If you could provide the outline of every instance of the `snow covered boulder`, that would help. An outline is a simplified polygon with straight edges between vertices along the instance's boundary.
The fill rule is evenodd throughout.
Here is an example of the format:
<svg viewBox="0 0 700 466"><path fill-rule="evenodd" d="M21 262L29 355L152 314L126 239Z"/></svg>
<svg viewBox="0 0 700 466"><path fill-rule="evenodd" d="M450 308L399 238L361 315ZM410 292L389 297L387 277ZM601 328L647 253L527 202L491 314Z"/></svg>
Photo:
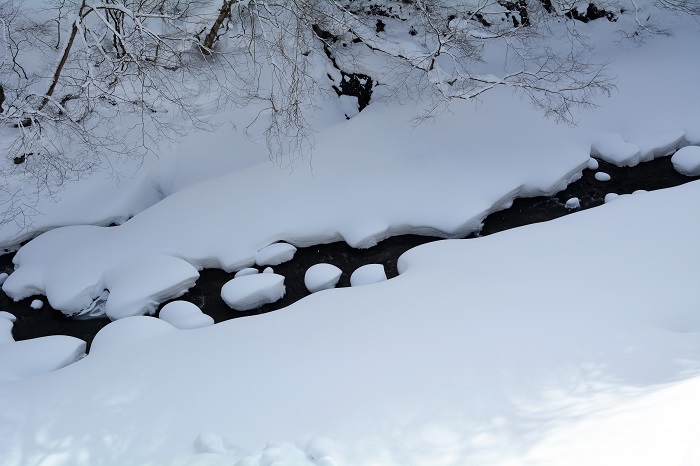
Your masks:
<svg viewBox="0 0 700 466"><path fill-rule="evenodd" d="M266 304L272 303L277 301L283 297L286 291L284 284L284 277L274 273L262 273L264 274L250 275L234 278L228 282L222 287L221 294L223 300L232 308L239 311L245 311L258 308Z"/></svg>
<svg viewBox="0 0 700 466"><path fill-rule="evenodd" d="M37 299L36 299L31 302L30 307L35 310L38 310L42 308L44 304L41 300Z"/></svg>
<svg viewBox="0 0 700 466"><path fill-rule="evenodd" d="M383 264L367 264L356 269L352 274L350 278L351 286L358 286L365 285L387 280Z"/></svg>
<svg viewBox="0 0 700 466"><path fill-rule="evenodd" d="M54 335L22 341L0 344L0 381L17 380L57 370L77 361L85 356L86 344L83 340L65 335ZM0 324L10 321L0 317Z"/></svg>
<svg viewBox="0 0 700 466"><path fill-rule="evenodd" d="M577 197L572 197L566 201L565 206L568 209L579 209L580 207L580 199Z"/></svg>
<svg viewBox="0 0 700 466"><path fill-rule="evenodd" d="M686 176L700 176L700 146L688 146L678 150L671 158L671 161L675 170L680 173Z"/></svg>
<svg viewBox="0 0 700 466"><path fill-rule="evenodd" d="M164 306L159 313L159 318L167 322L176 328L181 329L193 329L213 325L214 321L212 317L203 313L199 307L192 303L185 301L179 300L168 303Z"/></svg>
<svg viewBox="0 0 700 466"><path fill-rule="evenodd" d="M259 272L256 268L248 267L243 269L242 269L235 273L234 278L242 276L258 274Z"/></svg>
<svg viewBox="0 0 700 466"><path fill-rule="evenodd" d="M9 275L8 274L3 272L4 273L0 273L0 286L2 286L7 279Z"/></svg>
<svg viewBox="0 0 700 466"><path fill-rule="evenodd" d="M305 274L304 281L306 288L312 293L327 289L334 288L338 282L342 273L341 269L331 264L325 263L320 263L314 265L307 270Z"/></svg>
<svg viewBox="0 0 700 466"><path fill-rule="evenodd" d="M101 353L119 350L151 339L175 331L175 329L172 325L163 320L148 316L133 316L127 317L111 323L102 329L96 334L91 346L90 354Z"/></svg>
<svg viewBox="0 0 700 466"><path fill-rule="evenodd" d="M255 261L258 266L264 266L269 265L274 266L288 261L292 259L297 250L293 245L286 243L274 243L260 250L256 255L256 259Z"/></svg>
<svg viewBox="0 0 700 466"><path fill-rule="evenodd" d="M605 182L611 180L611 176L607 173L599 171L600 172L596 172L594 176L597 181Z"/></svg>
<svg viewBox="0 0 700 466"><path fill-rule="evenodd" d="M123 264L108 272L106 276L105 285L110 292L105 307L107 316L113 320L136 315L152 314L159 303L182 295L194 285L199 276L198 271L189 263L179 258L163 255L152 255L143 257Z"/></svg>

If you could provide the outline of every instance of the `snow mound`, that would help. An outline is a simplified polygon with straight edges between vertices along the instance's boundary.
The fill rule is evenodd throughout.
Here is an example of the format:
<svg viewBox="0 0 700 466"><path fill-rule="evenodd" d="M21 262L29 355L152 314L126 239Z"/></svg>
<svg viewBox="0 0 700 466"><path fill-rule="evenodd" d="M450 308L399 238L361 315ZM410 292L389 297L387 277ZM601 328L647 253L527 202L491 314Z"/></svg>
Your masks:
<svg viewBox="0 0 700 466"><path fill-rule="evenodd" d="M594 174L596 180L604 182L606 181L610 181L611 180L611 176L607 173L603 172L596 172L595 175Z"/></svg>
<svg viewBox="0 0 700 466"><path fill-rule="evenodd" d="M119 266L108 273L106 283L110 293L105 306L107 316L113 320L136 315L152 314L160 302L180 296L194 285L199 276L198 271L186 261L175 257L162 255L152 255L133 260Z"/></svg>
<svg viewBox="0 0 700 466"><path fill-rule="evenodd" d="M175 330L172 325L163 320L148 316L131 316L116 321L109 324L98 332L93 340L90 351L91 355L99 353L118 351L143 342Z"/></svg>
<svg viewBox="0 0 700 466"><path fill-rule="evenodd" d="M274 273L274 269L271 267L267 267L261 272L264 273Z"/></svg>
<svg viewBox="0 0 700 466"><path fill-rule="evenodd" d="M314 265L307 270L304 277L304 282L307 289L312 293L327 289L334 288L338 282L342 273L341 269L331 264L325 263L320 263Z"/></svg>
<svg viewBox="0 0 700 466"><path fill-rule="evenodd" d="M565 204L566 209L576 209L580 208L580 201L578 197L575 197L568 199Z"/></svg>
<svg viewBox="0 0 700 466"><path fill-rule="evenodd" d="M599 162L595 159L591 157L588 161L587 164L587 168L591 170L597 170L599 167Z"/></svg>
<svg viewBox="0 0 700 466"><path fill-rule="evenodd" d="M242 269L235 273L234 278L240 277L242 276L258 274L259 272L256 268L248 267Z"/></svg>
<svg viewBox="0 0 700 466"><path fill-rule="evenodd" d="M688 146L678 150L671 158L672 163L675 170L680 173L687 176L700 176L700 146Z"/></svg>
<svg viewBox="0 0 700 466"><path fill-rule="evenodd" d="M186 301L178 300L166 304L161 310L159 314L159 318L167 322L176 328L181 329L191 329L204 327L215 324L213 318L203 313L199 307L192 303Z"/></svg>
<svg viewBox="0 0 700 466"><path fill-rule="evenodd" d="M226 283L222 288L221 293L222 298L226 304L235 310L244 311L255 309L264 305L275 302L282 298L285 294L284 277L280 275L272 273L262 273L264 274L251 275L235 278Z"/></svg>
<svg viewBox="0 0 700 466"><path fill-rule="evenodd" d="M293 245L286 243L274 243L260 250L256 255L255 261L258 266L273 265L278 265L292 259L297 250Z"/></svg>
<svg viewBox="0 0 700 466"><path fill-rule="evenodd" d="M9 275L6 273L0 273L0 286L2 286L7 279Z"/></svg>
<svg viewBox="0 0 700 466"><path fill-rule="evenodd" d="M371 284L387 280L383 264L367 264L356 269L352 274L350 278L351 286L358 286Z"/></svg>
<svg viewBox="0 0 700 466"><path fill-rule="evenodd" d="M591 145L591 156L596 157L618 166L634 166L640 163L641 150L637 145L627 142L619 135L615 134L609 134Z"/></svg>
<svg viewBox="0 0 700 466"><path fill-rule="evenodd" d="M619 194L615 193L609 193L605 195L604 199L604 203L608 203L615 199L619 197Z"/></svg>
<svg viewBox="0 0 700 466"><path fill-rule="evenodd" d="M31 302L30 307L35 310L38 310L42 308L44 304L41 300L37 299L36 299Z"/></svg>
<svg viewBox="0 0 700 466"><path fill-rule="evenodd" d="M85 356L86 343L78 338L62 335L49 336L15 342L0 344L0 381L18 380L54 371L77 361ZM9 320L0 319L0 325ZM2 338L2 332L0 332L0 338Z"/></svg>
<svg viewBox="0 0 700 466"><path fill-rule="evenodd" d="M13 322L15 321L5 318L0 318L0 345L7 343L15 342L12 334Z"/></svg>

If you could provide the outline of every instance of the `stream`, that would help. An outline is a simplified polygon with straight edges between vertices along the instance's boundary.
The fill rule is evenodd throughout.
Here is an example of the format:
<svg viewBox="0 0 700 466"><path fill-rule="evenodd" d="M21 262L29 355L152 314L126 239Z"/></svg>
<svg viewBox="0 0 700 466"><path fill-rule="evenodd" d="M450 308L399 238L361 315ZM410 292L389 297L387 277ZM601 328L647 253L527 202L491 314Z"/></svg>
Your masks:
<svg viewBox="0 0 700 466"><path fill-rule="evenodd" d="M443 238L412 235L402 235L389 238L368 249L353 249L343 241L298 249L292 260L274 267L275 273L285 276L286 295L278 301L247 312L234 311L225 304L220 295L221 287L235 275L218 269L203 269L195 286L178 299L193 302L217 322L235 318L266 313L283 308L310 294L304 284L304 274L309 267L320 262L330 263L340 268L343 272L337 287L349 287L351 273L360 266L371 263L383 264L388 278L398 276L397 261L401 254L418 245L438 240ZM572 183L564 190L550 197L519 198L507 209L493 213L486 218L480 232L469 237L484 236L524 225L546 221L603 204L607 193L628 194L638 190L653 190L677 186L700 178L684 176L674 170L670 155L631 167L618 167L600 160L598 170L585 169L580 179ZM106 318L83 320L70 319L48 305L45 296L35 296L16 302L0 291L0 309L16 315L13 334L16 341L50 335L70 335L86 341L89 347L96 333L111 321ZM12 273L12 254L0 255L0 272ZM566 201L574 196L580 199L580 209L570 209L565 206ZM594 178L595 171L602 171L612 176L611 181L599 181ZM29 306L35 298L45 303L41 309L34 309Z"/></svg>

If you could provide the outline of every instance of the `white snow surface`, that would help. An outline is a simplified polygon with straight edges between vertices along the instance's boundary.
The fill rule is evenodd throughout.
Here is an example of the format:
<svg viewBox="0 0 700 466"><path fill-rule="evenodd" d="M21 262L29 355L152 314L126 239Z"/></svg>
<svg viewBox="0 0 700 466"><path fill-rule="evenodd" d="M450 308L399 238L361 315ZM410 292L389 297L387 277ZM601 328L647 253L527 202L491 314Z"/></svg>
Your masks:
<svg viewBox="0 0 700 466"><path fill-rule="evenodd" d="M376 283L387 280L387 279L383 264L366 264L356 269L351 275L350 280L351 286L361 286Z"/></svg>
<svg viewBox="0 0 700 466"><path fill-rule="evenodd" d="M0 319L0 383L27 378L57 370L79 360L85 356L86 343L78 338L61 335L55 335L14 342L3 338L5 323L9 322L11 327L12 323L5 319Z"/></svg>
<svg viewBox="0 0 700 466"><path fill-rule="evenodd" d="M598 171L600 172L596 172L594 176L596 180L603 182L612 180L611 179L611 177L608 173Z"/></svg>
<svg viewBox="0 0 700 466"><path fill-rule="evenodd" d="M266 273L236 277L229 281L222 287L221 294L222 298L226 304L235 310L244 311L258 308L263 305L276 302L285 295L284 277L272 272Z"/></svg>
<svg viewBox="0 0 700 466"><path fill-rule="evenodd" d="M700 181L678 187L619 198L616 202L551 221L476 239L439 241L414 248L399 258L400 277L372 286L338 289L312 295L281 311L227 322L189 332L178 332L165 322L149 317L132 317L111 323L96 336L91 354L66 368L31 379L0 384L0 456L4 465L172 464L177 465L270 465L277 461L300 465L484 465L697 464L700 460L695 427L700 421L700 319L698 314L700 263Z"/></svg>
<svg viewBox="0 0 700 466"><path fill-rule="evenodd" d="M176 328L181 329L191 329L204 327L215 324L213 318L208 315L204 314L198 306L190 302L179 300L166 304L159 312L159 318L167 322Z"/></svg>
<svg viewBox="0 0 700 466"><path fill-rule="evenodd" d="M684 175L689 176L700 176L700 146L688 146L678 150L672 157L671 160L675 170Z"/></svg>
<svg viewBox="0 0 700 466"><path fill-rule="evenodd" d="M274 243L260 250L256 255L255 262L257 266L278 265L292 259L297 250L293 245L286 243Z"/></svg>
<svg viewBox="0 0 700 466"><path fill-rule="evenodd" d="M320 263L312 266L306 271L304 278L305 285L309 292L313 293L327 289L334 288L338 282L342 274L342 270L336 266L326 263Z"/></svg>
<svg viewBox="0 0 700 466"><path fill-rule="evenodd" d="M102 223L143 210L121 225L111 228L77 225L51 230L22 247L15 258L16 270L2 287L13 298L45 293L52 306L68 314L80 313L106 288L104 278L124 262L135 261L146 255L172 256L190 263L194 268L217 267L233 271L254 265L258 250L282 240L299 247L342 239L355 247L368 247L389 236L408 232L458 238L478 229L486 215L509 204L516 197L554 193L578 177L593 155L627 166L668 153L697 139L700 129L700 64L687 58L700 55L697 23L685 15L669 16L659 10L653 10L655 20L673 22L673 37L648 35L640 46L622 40L619 31L636 29L634 14L621 15L613 29L604 20L577 25L577 32L588 35L600 61L610 60L610 74L617 77L617 91L608 99L597 99L598 109L587 113L573 112L578 126L559 125L543 118L528 102L515 99L509 89L497 88L481 96L478 102L455 102L450 109L413 128L412 123L429 103L421 101L414 104L382 99L380 86L372 104L347 121L333 98L317 102L313 157L290 173L267 160L264 145L251 141L233 125L246 119L234 111L211 118L224 123L215 133L196 133L187 137L174 152L155 161L146 161L137 181L126 183L118 195L91 178L81 192L67 193L51 212L40 218L34 232L54 225L87 222ZM3 244L16 246L19 236L16 230L2 231ZM118 200L117 204L104 202L106 195ZM167 198L142 211L165 194Z"/></svg>
<svg viewBox="0 0 700 466"><path fill-rule="evenodd" d="M0 345L7 343L14 342L14 338L12 334L13 323L14 321L7 318L3 318L3 316L0 316Z"/></svg>

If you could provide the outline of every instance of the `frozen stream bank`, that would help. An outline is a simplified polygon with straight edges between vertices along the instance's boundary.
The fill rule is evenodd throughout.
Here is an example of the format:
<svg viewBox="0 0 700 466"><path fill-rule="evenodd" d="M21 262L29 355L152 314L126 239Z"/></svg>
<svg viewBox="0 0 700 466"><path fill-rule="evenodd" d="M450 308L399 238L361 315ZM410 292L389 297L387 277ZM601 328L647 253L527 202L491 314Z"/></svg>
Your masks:
<svg viewBox="0 0 700 466"><path fill-rule="evenodd" d="M241 312L231 310L220 297L221 287L234 275L218 269L206 269L202 271L195 287L180 298L194 303L217 322L244 316L259 314L283 308L309 294L304 284L304 274L311 265L323 262L332 264L343 270L338 287L350 287L350 274L360 266L371 263L383 264L388 278L398 275L396 264L400 255L418 245L440 239L426 236L404 235L390 238L369 249L353 249L343 241L299 249L292 260L274 267L275 272L285 277L286 295L280 300L251 311ZM516 199L511 207L488 216L480 233L483 236L527 224L550 220L579 210L601 205L608 194L628 194L638 190L655 190L679 185L700 178L681 175L673 168L670 157L662 157L633 167L619 167L600 161L597 170L585 169L581 178L554 196ZM32 297L14 302L0 291L0 309L13 313L17 318L13 330L14 337L17 341L49 335L70 335L91 342L95 334L111 321L105 318L88 320L75 320L67 318L60 312L51 308L43 297ZM12 256L6 255L1 257L0 272L12 272ZM36 299L43 299L44 305L39 309L32 308L31 303ZM601 181L596 177L596 173L607 173L610 177L610 181ZM578 199L578 208L568 201Z"/></svg>

